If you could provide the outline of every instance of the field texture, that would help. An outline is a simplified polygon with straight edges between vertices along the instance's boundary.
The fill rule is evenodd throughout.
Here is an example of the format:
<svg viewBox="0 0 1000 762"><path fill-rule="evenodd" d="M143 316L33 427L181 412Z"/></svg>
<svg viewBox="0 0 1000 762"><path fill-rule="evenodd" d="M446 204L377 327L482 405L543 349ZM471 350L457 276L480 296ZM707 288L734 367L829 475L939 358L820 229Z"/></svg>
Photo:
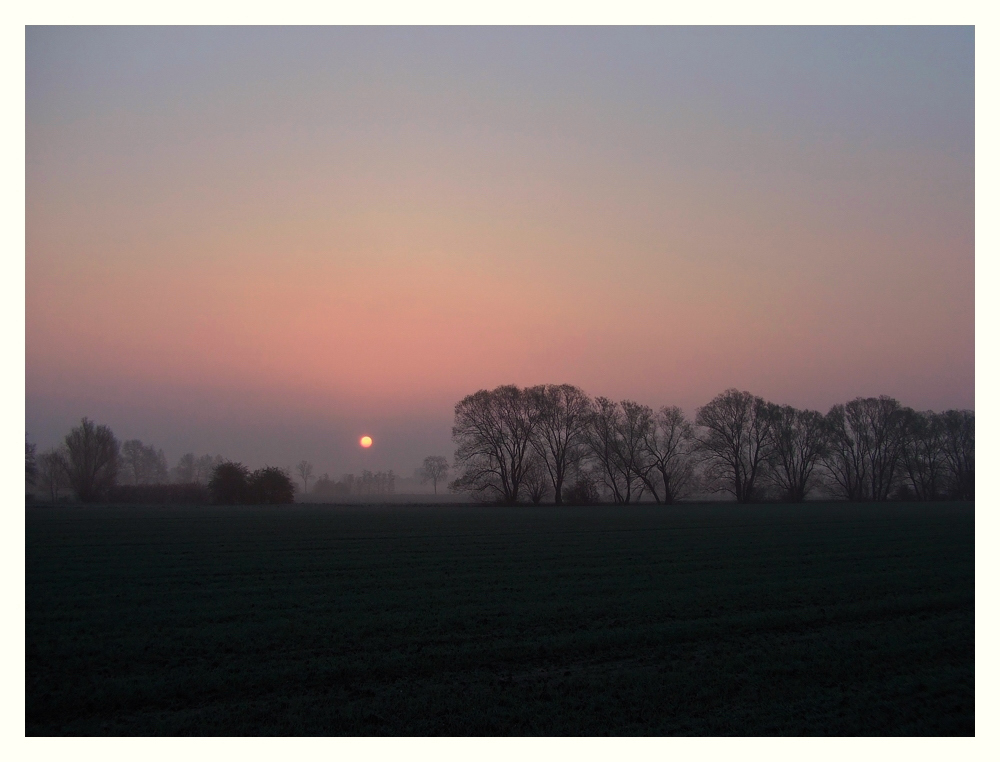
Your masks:
<svg viewBox="0 0 1000 762"><path fill-rule="evenodd" d="M26 734L79 734L457 734L972 734L974 730L974 507L970 504L749 506L711 505L563 508L381 507L26 508Z"/></svg>

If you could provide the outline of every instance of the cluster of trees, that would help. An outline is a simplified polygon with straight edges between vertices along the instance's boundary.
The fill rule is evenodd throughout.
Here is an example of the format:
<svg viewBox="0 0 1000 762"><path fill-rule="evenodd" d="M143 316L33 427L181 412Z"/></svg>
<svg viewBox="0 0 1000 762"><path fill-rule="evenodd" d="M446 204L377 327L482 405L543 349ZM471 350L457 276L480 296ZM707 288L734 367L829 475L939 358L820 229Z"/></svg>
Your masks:
<svg viewBox="0 0 1000 762"><path fill-rule="evenodd" d="M365 497L375 497L391 495L395 493L395 474L391 469L387 471L375 471L363 470L361 475L357 477L352 473L346 474L338 481L332 480L326 472L316 482L311 493L318 496L328 498Z"/></svg>
<svg viewBox="0 0 1000 762"><path fill-rule="evenodd" d="M486 500L513 504L524 500L584 503L602 499L627 504L650 494L656 502L669 504L699 492L726 493L741 503L772 499L799 502L816 493L856 501L882 501L890 499L974 499L974 415L972 411L921 412L907 408L891 397L861 398L831 407L827 414L775 404L744 391L729 389L698 409L693 423L677 406L654 409L630 400L593 399L573 385L547 385L525 388L509 385L470 394L456 405L452 435L456 444L455 469L458 475L448 488Z"/></svg>
<svg viewBox="0 0 1000 762"><path fill-rule="evenodd" d="M120 443L108 426L96 424L84 417L79 426L72 429L59 447L37 455L35 446L26 442L26 482L44 491L53 502L62 490L70 488L79 502L193 502L205 502L210 499L225 503L292 503L294 490L290 477L281 469L269 467L250 473L242 464L225 461L220 455L196 457L193 453L185 453L170 472L163 451L135 439Z"/></svg>
<svg viewBox="0 0 1000 762"><path fill-rule="evenodd" d="M256 505L269 504L289 504L294 502L294 487L290 475L283 469L269 466L252 471L240 463L226 461L215 467L208 485L209 494L214 503L225 505L250 504Z"/></svg>

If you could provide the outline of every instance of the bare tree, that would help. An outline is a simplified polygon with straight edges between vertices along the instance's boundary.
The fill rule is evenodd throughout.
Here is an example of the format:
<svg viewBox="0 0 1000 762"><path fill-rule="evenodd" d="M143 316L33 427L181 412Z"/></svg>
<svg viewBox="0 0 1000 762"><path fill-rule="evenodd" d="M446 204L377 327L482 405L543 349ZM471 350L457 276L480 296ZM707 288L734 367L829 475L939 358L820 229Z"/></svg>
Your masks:
<svg viewBox="0 0 1000 762"><path fill-rule="evenodd" d="M816 469L822 457L826 454L828 445L828 430L824 416L817 411L798 410L791 406L780 406L771 404L768 409L771 417L770 438L772 466L769 471L771 479L781 492L784 499L790 502L802 502L815 484Z"/></svg>
<svg viewBox="0 0 1000 762"><path fill-rule="evenodd" d="M942 435L944 458L950 481L949 491L952 496L965 500L973 500L975 496L975 419L973 410L949 410L941 414Z"/></svg>
<svg viewBox="0 0 1000 762"><path fill-rule="evenodd" d="M167 462L163 451L150 446L144 445L138 438L122 443L121 451L120 476L132 484L156 484L165 482L167 478Z"/></svg>
<svg viewBox="0 0 1000 762"><path fill-rule="evenodd" d="M886 501L897 481L902 450L905 415L898 401L884 395L877 398L858 398L843 405L834 405L826 416L830 434L830 449L823 461L835 491L848 500Z"/></svg>
<svg viewBox="0 0 1000 762"><path fill-rule="evenodd" d="M305 460L301 460L296 467L296 472L303 481L303 492L308 493L308 483L313 474L313 465Z"/></svg>
<svg viewBox="0 0 1000 762"><path fill-rule="evenodd" d="M26 485L35 485L38 469L36 454L37 445L28 443L26 438L25 445L25 477Z"/></svg>
<svg viewBox="0 0 1000 762"><path fill-rule="evenodd" d="M689 494L695 482L693 455L694 437L693 428L679 407L663 407L652 417L643 439L647 466L643 473L643 479L657 503L672 504Z"/></svg>
<svg viewBox="0 0 1000 762"><path fill-rule="evenodd" d="M196 458L194 453L188 452L181 456L173 470L173 477L175 482L182 484L190 484L195 482L195 466Z"/></svg>
<svg viewBox="0 0 1000 762"><path fill-rule="evenodd" d="M919 412L904 407L901 458L902 467L913 495L918 500L935 500L942 496L946 485L947 468L945 456L945 432L942 416L929 411Z"/></svg>
<svg viewBox="0 0 1000 762"><path fill-rule="evenodd" d="M545 464L537 452L533 451L528 454L525 470L524 484L527 494L532 503L536 505L546 498L550 490L550 480Z"/></svg>
<svg viewBox="0 0 1000 762"><path fill-rule="evenodd" d="M553 487L554 500L557 505L562 503L562 492L568 473L584 456L587 421L593 407L589 397L577 387L568 384L535 386L527 391L535 396L538 413L532 444Z"/></svg>
<svg viewBox="0 0 1000 762"><path fill-rule="evenodd" d="M226 461L221 455L212 456L207 454L197 458L194 462L193 467L193 481L200 484L207 484L211 479L216 467Z"/></svg>
<svg viewBox="0 0 1000 762"><path fill-rule="evenodd" d="M697 410L696 421L701 430L697 435L698 449L706 464L706 476L719 490L732 494L739 503L749 503L757 499L762 478L766 471L770 448L771 417L768 413L768 402L743 390L728 389Z"/></svg>
<svg viewBox="0 0 1000 762"><path fill-rule="evenodd" d="M628 400L617 403L602 396L594 400L593 410L588 419L585 438L589 454L598 467L599 477L615 503L630 503L634 498L637 502L645 491L644 476L649 466L645 458L644 443L652 423L652 412L650 408Z"/></svg>
<svg viewBox="0 0 1000 762"><path fill-rule="evenodd" d="M104 425L97 425L85 417L79 426L71 430L64 440L68 456L69 480L80 502L93 502L106 496L116 482L119 462L119 453L120 447L110 428Z"/></svg>
<svg viewBox="0 0 1000 762"><path fill-rule="evenodd" d="M449 470L449 465L447 459L443 456L429 456L424 459L423 464L419 471L421 483L432 482L435 496L437 493L437 482L446 478Z"/></svg>
<svg viewBox="0 0 1000 762"><path fill-rule="evenodd" d="M38 458L37 485L49 491L51 501L55 503L59 490L69 486L68 475L69 468L67 454L62 450L53 449L42 453Z"/></svg>
<svg viewBox="0 0 1000 762"><path fill-rule="evenodd" d="M456 443L455 466L461 475L449 485L452 490L467 492L480 498L514 505L519 499L533 427L536 419L535 396L514 385L505 385L492 390L482 390L466 397L456 405L452 436Z"/></svg>

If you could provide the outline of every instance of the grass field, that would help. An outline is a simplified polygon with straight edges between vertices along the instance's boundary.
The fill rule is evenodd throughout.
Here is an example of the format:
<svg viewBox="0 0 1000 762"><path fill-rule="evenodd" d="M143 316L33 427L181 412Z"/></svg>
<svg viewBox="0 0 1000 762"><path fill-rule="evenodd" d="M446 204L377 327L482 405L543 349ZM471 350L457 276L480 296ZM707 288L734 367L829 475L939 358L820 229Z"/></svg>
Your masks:
<svg viewBox="0 0 1000 762"><path fill-rule="evenodd" d="M26 512L26 734L77 734L457 734L929 734L974 734L974 506L969 504L747 506L709 504L674 507L345 507L133 508L27 507Z"/></svg>

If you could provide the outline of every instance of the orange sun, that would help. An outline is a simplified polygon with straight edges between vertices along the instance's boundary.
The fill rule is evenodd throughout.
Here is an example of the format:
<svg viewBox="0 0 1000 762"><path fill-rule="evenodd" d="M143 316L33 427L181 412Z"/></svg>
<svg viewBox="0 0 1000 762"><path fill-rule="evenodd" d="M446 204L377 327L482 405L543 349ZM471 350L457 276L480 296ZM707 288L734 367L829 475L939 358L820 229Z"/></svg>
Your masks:
<svg viewBox="0 0 1000 762"><path fill-rule="evenodd" d="M367 435L361 437L360 442L361 447L368 448L372 446L373 442L372 438Z"/></svg>

